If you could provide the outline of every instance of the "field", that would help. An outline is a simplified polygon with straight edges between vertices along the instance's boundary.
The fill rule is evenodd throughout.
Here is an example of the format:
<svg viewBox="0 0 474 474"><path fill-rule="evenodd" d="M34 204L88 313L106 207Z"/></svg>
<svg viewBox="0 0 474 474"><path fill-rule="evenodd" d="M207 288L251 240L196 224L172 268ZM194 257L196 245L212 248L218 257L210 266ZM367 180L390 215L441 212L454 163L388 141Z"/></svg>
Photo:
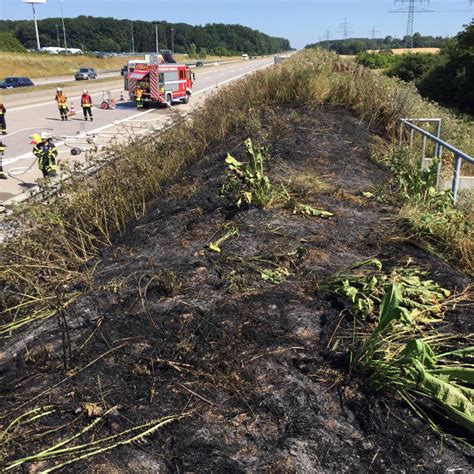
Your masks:
<svg viewBox="0 0 474 474"><path fill-rule="evenodd" d="M176 117L177 126L141 142L110 150L116 158L90 178L78 172L55 199L18 210L12 220L26 231L0 248L0 266L3 318L0 328L0 466L8 470L86 472L414 472L470 471L472 463L473 423L472 393L463 384L463 370L472 375L473 322L472 317L472 230L441 192L436 195L405 154L391 146L398 130L398 116L438 113L445 119L447 137L464 149L471 150L471 127L431 104L423 102L410 87L319 52L305 51L278 65L217 92L187 120ZM407 350L414 342L426 349L413 359ZM441 372L443 398L435 389Z"/></svg>
<svg viewBox="0 0 474 474"><path fill-rule="evenodd" d="M409 53L428 53L437 54L440 50L440 48L395 48L391 50L395 55L401 55ZM368 50L369 53L379 52L379 50Z"/></svg>

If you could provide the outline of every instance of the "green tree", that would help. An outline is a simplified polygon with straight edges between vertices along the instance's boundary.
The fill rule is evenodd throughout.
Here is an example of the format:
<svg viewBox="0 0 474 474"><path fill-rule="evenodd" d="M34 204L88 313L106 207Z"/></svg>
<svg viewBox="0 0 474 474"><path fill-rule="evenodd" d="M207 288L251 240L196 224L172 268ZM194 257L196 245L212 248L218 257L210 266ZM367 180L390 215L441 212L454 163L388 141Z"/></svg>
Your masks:
<svg viewBox="0 0 474 474"><path fill-rule="evenodd" d="M440 61L440 56L438 55L427 53L410 53L401 56L399 60L387 71L387 75L392 77L396 76L407 82L417 82L425 77Z"/></svg>

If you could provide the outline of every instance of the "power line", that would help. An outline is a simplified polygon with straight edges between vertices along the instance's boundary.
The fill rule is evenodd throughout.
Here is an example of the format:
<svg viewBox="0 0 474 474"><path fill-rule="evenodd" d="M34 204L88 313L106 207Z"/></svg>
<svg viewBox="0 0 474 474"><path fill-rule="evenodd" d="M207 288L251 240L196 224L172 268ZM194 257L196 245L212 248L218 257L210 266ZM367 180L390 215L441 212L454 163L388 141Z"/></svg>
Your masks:
<svg viewBox="0 0 474 474"><path fill-rule="evenodd" d="M401 5L409 4L406 10L403 6L401 9L390 12L393 13L408 13L407 27L406 36L406 44L407 48L413 48L413 43L414 21L415 14L420 13L427 13L433 11L417 6L418 5L429 4L431 0L395 0L395 4L403 4Z"/></svg>

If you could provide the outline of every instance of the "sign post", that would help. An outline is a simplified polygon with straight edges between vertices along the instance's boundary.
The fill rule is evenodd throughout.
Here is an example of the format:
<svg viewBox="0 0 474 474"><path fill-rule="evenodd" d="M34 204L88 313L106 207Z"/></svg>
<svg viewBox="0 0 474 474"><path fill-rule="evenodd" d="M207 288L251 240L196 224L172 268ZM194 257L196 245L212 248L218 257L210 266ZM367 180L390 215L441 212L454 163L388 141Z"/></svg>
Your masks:
<svg viewBox="0 0 474 474"><path fill-rule="evenodd" d="M37 23L35 5L38 4L46 4L46 0L22 0L22 3L28 3L32 5L33 15L34 22L36 35L37 49L40 50L41 48L39 36L38 26Z"/></svg>

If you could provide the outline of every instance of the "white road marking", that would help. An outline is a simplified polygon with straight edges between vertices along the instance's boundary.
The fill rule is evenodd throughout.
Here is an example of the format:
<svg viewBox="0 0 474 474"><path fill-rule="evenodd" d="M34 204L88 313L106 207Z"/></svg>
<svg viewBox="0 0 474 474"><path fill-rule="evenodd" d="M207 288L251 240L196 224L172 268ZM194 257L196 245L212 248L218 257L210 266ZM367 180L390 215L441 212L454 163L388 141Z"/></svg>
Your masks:
<svg viewBox="0 0 474 474"><path fill-rule="evenodd" d="M156 109L150 109L143 112L138 113L129 117L124 118L114 122L76 136L78 138L83 138L88 135L96 133L113 127L119 125L124 122L140 117L155 111ZM200 90L192 94L196 96L210 90L215 89L216 85L222 85L232 81L237 80L253 72L268 66L272 64L270 63L258 67L254 69L233 77L217 83L216 84ZM22 155L8 159L3 159L3 164L6 165L14 163L20 160L34 157L31 151ZM56 144L56 148L64 145L64 142L60 142ZM49 104L50 102L46 103Z"/></svg>
<svg viewBox="0 0 474 474"><path fill-rule="evenodd" d="M9 112L25 110L27 109L40 107L53 104L54 103L54 99L52 99L52 100L31 105L24 106L12 107L8 109ZM102 92L91 93L91 97L96 96L102 94ZM119 92L124 89L116 89L111 91L113 93L115 92ZM75 100L79 101L81 96L77 96L77 98L71 98L71 100Z"/></svg>

